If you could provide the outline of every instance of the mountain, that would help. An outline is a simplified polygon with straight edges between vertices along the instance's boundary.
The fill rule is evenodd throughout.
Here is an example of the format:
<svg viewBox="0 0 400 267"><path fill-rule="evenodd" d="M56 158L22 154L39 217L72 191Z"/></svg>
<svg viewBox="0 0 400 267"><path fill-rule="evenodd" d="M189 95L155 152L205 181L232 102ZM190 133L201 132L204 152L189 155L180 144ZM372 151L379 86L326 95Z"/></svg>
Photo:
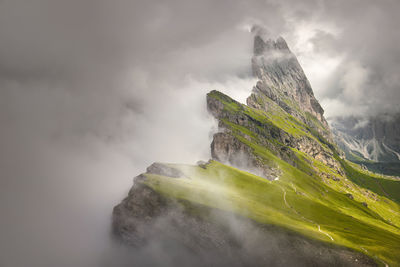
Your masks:
<svg viewBox="0 0 400 267"><path fill-rule="evenodd" d="M253 73L259 79L245 105L218 91L209 92L206 98L208 110L218 122L219 131L214 136L211 145L211 160L193 165L155 163L134 179L134 184L126 198L113 210L113 231L118 240L131 246L133 251L152 251L151 255L165 255L161 258L146 258L146 265L189 264L193 266L306 266L359 266L400 265L400 181L392 178L374 174L345 159L335 143L322 109L315 97L309 82L296 58L283 38L272 40L256 35L254 41L254 54L252 60Z"/></svg>
<svg viewBox="0 0 400 267"><path fill-rule="evenodd" d="M382 114L372 117L365 118L357 117L335 118L331 121L332 131L336 142L345 153L347 159L365 166L370 170L391 175L400 176L400 114L390 115Z"/></svg>
<svg viewBox="0 0 400 267"><path fill-rule="evenodd" d="M314 96L311 86L295 55L291 52L285 40L280 37L275 41L271 40L264 41L262 37L256 36L254 40L254 55L252 59L252 67L253 73L259 80L256 86L253 90L253 95L264 95L272 100L287 112L299 120L312 126L314 125L311 115L315 117L327 128L327 123L323 115L324 111ZM256 108L260 108L254 100L250 97L248 105Z"/></svg>

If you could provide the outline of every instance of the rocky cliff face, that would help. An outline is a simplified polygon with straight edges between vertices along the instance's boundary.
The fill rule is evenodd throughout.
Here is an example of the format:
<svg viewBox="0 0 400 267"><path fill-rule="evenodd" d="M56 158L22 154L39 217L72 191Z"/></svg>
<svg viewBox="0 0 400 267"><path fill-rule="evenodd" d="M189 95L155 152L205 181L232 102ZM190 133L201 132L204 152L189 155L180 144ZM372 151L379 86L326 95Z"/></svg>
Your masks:
<svg viewBox="0 0 400 267"><path fill-rule="evenodd" d="M251 170L255 173L271 180L279 176L279 170L262 158L254 153L250 145L240 141L235 133L235 128L239 127L246 128L257 135L241 134L248 142L266 146L277 156L297 167L296 158L291 148L297 149L333 168L338 175L343 175L344 173L339 163L334 157L335 149L329 127L323 115L323 109L315 98L309 82L296 58L289 48L284 39L280 37L276 40L263 40L258 34L254 39L254 55L252 59L253 72L259 80L247 100L247 106L239 103L229 97L217 92L208 93L207 100L208 109L213 116L219 120L220 133L216 134L211 147L213 159L233 165L243 169ZM260 111L271 119L267 123L259 119ZM319 175L334 178L334 174L327 174L320 170L315 170Z"/></svg>

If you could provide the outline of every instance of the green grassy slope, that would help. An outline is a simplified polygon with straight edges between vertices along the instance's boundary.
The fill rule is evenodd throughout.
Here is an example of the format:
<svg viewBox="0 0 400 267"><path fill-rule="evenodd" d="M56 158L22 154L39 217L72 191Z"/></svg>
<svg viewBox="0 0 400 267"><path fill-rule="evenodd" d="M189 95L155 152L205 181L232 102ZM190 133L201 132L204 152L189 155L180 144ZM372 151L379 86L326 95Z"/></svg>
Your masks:
<svg viewBox="0 0 400 267"><path fill-rule="evenodd" d="M351 192L355 199L348 197L338 189L338 185L328 185L318 178L310 176L282 161L277 160L277 164L284 170L278 180L271 181L214 161L207 165L205 169L197 166L181 165L168 165L182 171L186 178L172 178L151 174L145 174L147 178L145 183L157 191L167 196L237 213L252 219L260 223L276 225L296 232L311 238L346 247L362 252L377 260L377 263L395 265L400 262L400 255L396 252L400 251L400 209L399 205L379 195L377 200L372 200L363 194L362 190L349 181L344 182L350 187L346 192ZM361 204L362 201L368 202L368 208Z"/></svg>
<svg viewBox="0 0 400 267"><path fill-rule="evenodd" d="M345 169L348 177L355 183L360 186L368 189L380 195L385 196L390 199L400 204L400 180L393 179L372 173L362 169L357 165L349 161L341 160L342 165Z"/></svg>

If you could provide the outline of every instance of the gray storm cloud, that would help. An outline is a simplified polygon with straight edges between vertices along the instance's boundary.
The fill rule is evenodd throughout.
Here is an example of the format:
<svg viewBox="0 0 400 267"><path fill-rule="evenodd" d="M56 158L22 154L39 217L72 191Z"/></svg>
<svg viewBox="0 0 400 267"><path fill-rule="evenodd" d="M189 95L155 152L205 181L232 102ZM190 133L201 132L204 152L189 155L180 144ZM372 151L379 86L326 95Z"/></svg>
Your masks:
<svg viewBox="0 0 400 267"><path fill-rule="evenodd" d="M109 226L112 207L125 195L132 182L132 178L154 161L193 163L199 159L207 159L214 122L206 113L205 93L214 88L234 95L242 103L255 82L250 72L250 60L252 53L252 35L248 32L253 24L266 25L269 34L284 36L304 67L319 98L330 117L340 113L375 112L396 109L399 98L399 64L398 1L219 1L167 1L21 0L2 0L0 4L0 202L0 266L99 266L109 250Z"/></svg>
<svg viewBox="0 0 400 267"><path fill-rule="evenodd" d="M400 3L396 1L354 1L319 1L319 8L307 19L300 20L294 19L292 24L299 29L296 40L304 47L297 47L297 53L304 68L310 79L317 97L322 103L328 117L355 115L375 115L381 113L394 113L399 112L398 103L400 96L399 70L400 54L400 48L397 44L400 39L398 28L400 18L396 15L400 9Z"/></svg>

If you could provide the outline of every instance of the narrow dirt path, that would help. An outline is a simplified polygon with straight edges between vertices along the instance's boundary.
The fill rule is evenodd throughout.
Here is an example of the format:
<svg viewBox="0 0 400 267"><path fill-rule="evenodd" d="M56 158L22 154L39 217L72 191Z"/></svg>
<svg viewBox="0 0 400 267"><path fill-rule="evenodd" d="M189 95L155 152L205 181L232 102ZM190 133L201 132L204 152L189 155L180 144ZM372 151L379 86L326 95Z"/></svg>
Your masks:
<svg viewBox="0 0 400 267"><path fill-rule="evenodd" d="M320 229L320 225L317 224L319 232L323 233L324 234L329 237L332 241L334 241L333 237L329 235L329 234L325 232Z"/></svg>
<svg viewBox="0 0 400 267"><path fill-rule="evenodd" d="M311 223L316 225L319 232L325 235L331 239L333 242L334 240L334 238L326 232L322 231L320 225L311 220L306 218L297 211L291 206L289 204L286 199L286 191L281 185L280 187L283 192L283 199L286 207L288 207L290 209L302 218L307 221Z"/></svg>
<svg viewBox="0 0 400 267"><path fill-rule="evenodd" d="M315 225L320 233L325 235L331 239L333 242L334 240L334 238L329 234L321 229L320 225L315 222L311 220L306 218L302 215L296 210L295 211L294 207L290 206L286 198L286 190L281 185L280 187L283 192L283 200L286 207L290 209L299 216L306 221L307 221ZM373 255L373 257L382 263L385 267L389 267L389 265L381 259L375 255ZM366 254L367 255L371 255L368 250L367 250L363 247L360 246L360 247ZM293 183L291 185L295 191L296 193L297 191Z"/></svg>
<svg viewBox="0 0 400 267"><path fill-rule="evenodd" d="M386 196L387 198L391 199L387 192L385 191L382 185L379 181L380 180L376 180L376 182L382 191Z"/></svg>
<svg viewBox="0 0 400 267"><path fill-rule="evenodd" d="M283 197L285 205L289 208L293 208L287 203L286 198L286 192L284 189L284 193Z"/></svg>

